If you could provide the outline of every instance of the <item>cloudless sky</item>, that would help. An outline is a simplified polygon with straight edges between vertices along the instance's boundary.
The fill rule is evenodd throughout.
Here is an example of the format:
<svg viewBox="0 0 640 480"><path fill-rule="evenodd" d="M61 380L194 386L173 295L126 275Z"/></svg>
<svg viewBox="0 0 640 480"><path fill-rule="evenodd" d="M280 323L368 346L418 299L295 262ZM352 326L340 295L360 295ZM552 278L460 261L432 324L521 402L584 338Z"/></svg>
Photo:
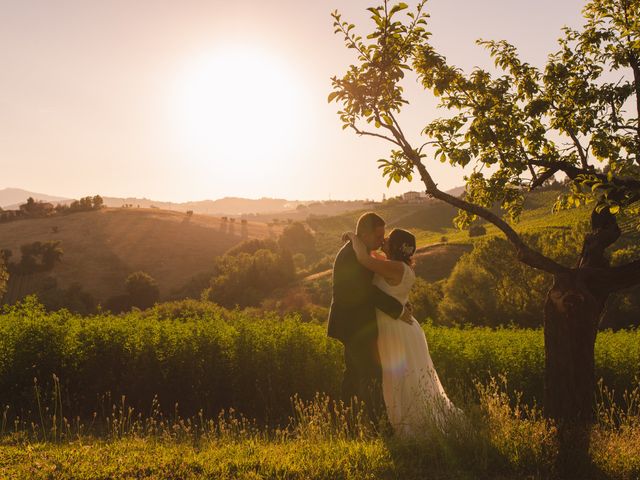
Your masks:
<svg viewBox="0 0 640 480"><path fill-rule="evenodd" d="M134 196L173 201L212 199L230 196L300 199L378 199L420 187L420 183L404 183L387 189L375 162L390 150L384 142L342 131L335 104L327 104L331 75L341 75L355 58L332 29L330 11L338 9L365 34L372 26L365 9L378 3L364 0L257 0L233 2L214 0L0 0L0 187L18 187L49 194L77 197L97 193L108 196ZM473 42L477 39L506 39L517 46L525 60L540 66L555 47L562 25L580 26L583 0L430 0L427 5L432 43L453 63L465 69L491 66L486 53ZM409 136L416 140L423 125L440 115L433 100L410 79L405 87L411 104L400 117ZM462 184L462 171L438 163L432 169L440 187L451 188Z"/></svg>

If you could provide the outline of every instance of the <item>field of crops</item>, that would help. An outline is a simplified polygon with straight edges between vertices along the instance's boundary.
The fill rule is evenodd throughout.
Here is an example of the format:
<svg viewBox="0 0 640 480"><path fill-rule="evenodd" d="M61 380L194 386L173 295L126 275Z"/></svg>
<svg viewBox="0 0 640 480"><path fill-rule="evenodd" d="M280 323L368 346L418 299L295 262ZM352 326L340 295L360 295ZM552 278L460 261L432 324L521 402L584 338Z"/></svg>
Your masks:
<svg viewBox="0 0 640 480"><path fill-rule="evenodd" d="M89 416L100 407L125 395L127 403L138 411L147 411L156 395L161 405L171 412L177 402L181 413L188 416L203 410L206 415L215 416L221 409L231 407L253 418L271 423L286 419L290 413L290 399L295 393L308 400L318 391L337 397L343 368L342 345L326 336L324 326L300 321L296 316L286 317L225 310L213 304L191 301L163 304L144 312L134 312L120 316L104 315L82 317L63 312L47 313L32 299L6 311L0 317L0 403L11 406L10 412L36 411L34 377L43 396L53 390L53 374L59 378L63 410L74 415ZM458 329L424 325L434 361L444 384L454 397L461 398L473 390L476 379L486 383L492 376L504 374L510 389L520 391L528 403L542 399L543 373L543 339L541 330L470 328ZM596 373L609 386L620 392L631 387L640 375L640 330L599 333L596 349Z"/></svg>
<svg viewBox="0 0 640 480"><path fill-rule="evenodd" d="M541 330L424 327L434 361L447 390L466 413L466 420L446 432L432 431L427 441L407 444L377 433L354 413L332 404L328 397L315 395L319 391L337 397L343 368L342 346L326 337L324 325L300 322L299 318L226 310L210 303L191 301L162 304L146 312L82 317L63 312L46 313L33 298L0 314L0 404L5 405L0 435L0 478L117 478L350 478L547 478L553 468L556 451L554 426L542 419L533 402L542 394L543 343ZM640 400L637 388L626 403L614 404L606 394L598 402L598 423L592 434L592 461L606 478L636 478L640 473L640 414L632 404ZM597 374L618 392L636 387L640 376L640 331L600 332L596 350ZM521 404L515 392L523 392Z"/></svg>

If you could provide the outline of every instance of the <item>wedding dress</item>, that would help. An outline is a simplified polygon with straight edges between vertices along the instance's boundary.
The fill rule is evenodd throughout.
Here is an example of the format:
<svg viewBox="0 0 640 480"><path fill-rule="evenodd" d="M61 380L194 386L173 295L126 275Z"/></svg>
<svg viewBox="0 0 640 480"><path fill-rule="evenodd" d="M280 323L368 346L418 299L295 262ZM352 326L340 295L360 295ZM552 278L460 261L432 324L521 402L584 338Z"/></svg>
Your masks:
<svg viewBox="0 0 640 480"><path fill-rule="evenodd" d="M447 397L433 364L424 332L414 317L411 324L390 317L381 311L376 309L378 330L378 346L382 369L382 383L383 395L389 420L394 431L400 437L415 437L427 433L429 425L434 425L438 428L444 429L451 414L460 412ZM409 293L415 281L415 272L405 263L402 281L397 285L390 285L380 276L376 274L373 281L375 285L404 304L408 302Z"/></svg>

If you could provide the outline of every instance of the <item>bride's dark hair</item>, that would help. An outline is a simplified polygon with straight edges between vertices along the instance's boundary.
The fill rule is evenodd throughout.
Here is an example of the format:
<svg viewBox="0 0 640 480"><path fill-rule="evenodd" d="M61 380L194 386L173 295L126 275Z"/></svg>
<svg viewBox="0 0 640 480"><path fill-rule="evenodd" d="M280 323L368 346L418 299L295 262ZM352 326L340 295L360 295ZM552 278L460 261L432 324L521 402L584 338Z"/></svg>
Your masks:
<svg viewBox="0 0 640 480"><path fill-rule="evenodd" d="M393 229L389 235L389 246L390 256L392 260L398 260L411 265L412 261L412 257L416 249L416 241L415 236L406 230L398 229Z"/></svg>

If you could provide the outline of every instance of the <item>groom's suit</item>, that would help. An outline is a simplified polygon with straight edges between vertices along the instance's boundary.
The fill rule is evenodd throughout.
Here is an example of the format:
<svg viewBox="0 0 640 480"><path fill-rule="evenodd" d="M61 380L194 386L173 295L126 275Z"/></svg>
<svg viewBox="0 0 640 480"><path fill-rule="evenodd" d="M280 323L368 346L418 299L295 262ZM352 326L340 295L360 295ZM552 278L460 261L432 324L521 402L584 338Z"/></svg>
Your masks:
<svg viewBox="0 0 640 480"><path fill-rule="evenodd" d="M377 343L378 332L375 309L378 308L393 318L399 318L404 308L401 303L372 284L373 273L358 262L350 241L349 241L339 252L333 265L333 294L328 323L328 335L341 341L345 347L345 362L346 366L342 388L343 400L348 404L354 395L369 405L371 414L376 418L383 404L381 385L381 371Z"/></svg>

